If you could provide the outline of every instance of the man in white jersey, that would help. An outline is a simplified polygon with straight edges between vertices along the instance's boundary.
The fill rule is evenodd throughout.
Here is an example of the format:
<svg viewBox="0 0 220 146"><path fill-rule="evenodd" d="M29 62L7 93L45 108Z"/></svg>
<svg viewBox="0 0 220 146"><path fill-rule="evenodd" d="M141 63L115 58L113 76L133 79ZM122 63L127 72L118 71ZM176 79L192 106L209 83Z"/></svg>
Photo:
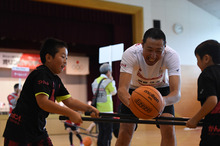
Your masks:
<svg viewBox="0 0 220 146"><path fill-rule="evenodd" d="M122 57L121 64L119 83L118 92L118 96L122 103L121 108L121 113L126 114L134 114L129 110L130 103L129 99L131 94L133 90L141 86L152 86L158 89L163 97L166 106L161 116L172 117L174 116L174 108L173 104L179 101L181 95L180 90L180 60L178 54L171 48L166 46L166 37L164 33L159 29L155 28L151 28L145 32L142 43L133 45L124 52ZM136 126L136 124L125 123L121 123L120 126L119 135L115 146L129 146ZM175 130L173 125L159 125L161 133L161 146L175 146L176 144Z"/></svg>

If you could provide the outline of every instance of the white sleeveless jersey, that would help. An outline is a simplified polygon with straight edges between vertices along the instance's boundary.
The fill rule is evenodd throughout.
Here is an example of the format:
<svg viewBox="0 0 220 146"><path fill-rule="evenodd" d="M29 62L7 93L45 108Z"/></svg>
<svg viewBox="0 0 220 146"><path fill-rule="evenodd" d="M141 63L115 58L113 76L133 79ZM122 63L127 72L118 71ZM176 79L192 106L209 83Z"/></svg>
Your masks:
<svg viewBox="0 0 220 146"><path fill-rule="evenodd" d="M142 44L135 44L126 50L123 54L120 66L121 66L120 71L121 72L125 72L133 75L132 76L130 86L131 89L136 89L137 87L144 86L152 86L156 88L165 87L169 86L169 81L168 76L176 75L180 76L180 71L181 73L180 66L180 59L178 54L174 50L167 46L161 58L157 63L152 66L147 65L143 56L143 51Z"/></svg>

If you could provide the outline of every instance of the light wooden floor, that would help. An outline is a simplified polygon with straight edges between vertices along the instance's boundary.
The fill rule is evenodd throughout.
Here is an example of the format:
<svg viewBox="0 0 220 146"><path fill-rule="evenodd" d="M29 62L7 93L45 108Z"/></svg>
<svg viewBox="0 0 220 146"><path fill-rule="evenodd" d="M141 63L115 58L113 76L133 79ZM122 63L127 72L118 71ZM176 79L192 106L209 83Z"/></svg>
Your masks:
<svg viewBox="0 0 220 146"><path fill-rule="evenodd" d="M160 131L153 125L149 125L144 127L145 130L141 129L139 129L136 131L132 140L131 146L160 146ZM177 146L198 146L199 144L200 138L201 128L193 129L187 129L182 126L180 127L181 126L177 127L176 125L176 132L177 142ZM50 136L53 142L54 146L69 146L68 135L52 135ZM77 137L75 136L73 137L75 146L79 146L79 141ZM116 141L116 139L113 135L112 144L112 146L114 146ZM96 138L93 138L93 145L91 146L96 146ZM85 135L81 135L84 137L85 137ZM141 128L143 127L138 127Z"/></svg>
<svg viewBox="0 0 220 146"><path fill-rule="evenodd" d="M160 146L160 142L161 138L160 131L155 125L143 124L139 124L137 130L134 134L131 144L131 146ZM47 121L47 129L54 146L70 146L67 132L64 128L63 124L59 121L57 116L55 114L55 117L50 117ZM186 129L185 126L176 126L176 130L177 146L198 146L199 144L201 131L201 127L196 129ZM5 127L7 116L2 121L0 118L0 146L3 146L3 140L2 134ZM73 139L74 143L75 146L80 146L78 138L74 135ZM83 128L87 128L91 123L91 122L84 121L82 125L80 126ZM117 139L113 136L112 142L112 146L114 146ZM93 145L91 146L96 146L96 143L97 139L93 137ZM59 135L55 135L56 133L60 133ZM83 138L87 135L82 135ZM84 132L86 131L82 130L80 131Z"/></svg>
<svg viewBox="0 0 220 146"><path fill-rule="evenodd" d="M146 125L143 127L144 126L139 126L138 130L136 131L132 140L131 146L160 146L160 138L161 138L159 129L158 129L153 125ZM177 146L198 146L199 144L200 138L201 128L193 129L187 129L183 126L176 126L176 132L177 142ZM68 136L67 134L64 134L60 135L50 135L50 139L51 138L54 145L55 146L69 146L69 141ZM79 146L79 142L78 138L74 135L73 139L74 143L75 146ZM114 146L116 141L116 139L113 135L112 144L112 146ZM96 146L96 138L91 138L93 139L93 143L92 146ZM0 146L3 146L3 139L1 136L0 141ZM87 135L82 135L82 137L85 137Z"/></svg>

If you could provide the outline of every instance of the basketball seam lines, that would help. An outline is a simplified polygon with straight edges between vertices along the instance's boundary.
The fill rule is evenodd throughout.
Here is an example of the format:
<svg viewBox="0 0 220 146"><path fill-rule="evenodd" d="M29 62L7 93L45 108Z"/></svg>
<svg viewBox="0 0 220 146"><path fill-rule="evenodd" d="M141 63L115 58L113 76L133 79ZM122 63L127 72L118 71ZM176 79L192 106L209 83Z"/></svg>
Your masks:
<svg viewBox="0 0 220 146"><path fill-rule="evenodd" d="M153 116L149 116L151 115L145 113L140 110L139 111L139 107L138 109L136 104L133 104L139 112L140 112L146 116L153 118L151 117ZM134 101L132 99L131 101L134 103ZM134 91L133 90L133 92L134 92Z"/></svg>
<svg viewBox="0 0 220 146"><path fill-rule="evenodd" d="M143 112L137 108L136 104L133 104L139 112L140 112L146 116L151 117L153 116L150 116L150 115ZM134 102L133 99L132 102Z"/></svg>
<svg viewBox="0 0 220 146"><path fill-rule="evenodd" d="M145 97L139 93L135 91L132 92L135 92L141 96L149 102L158 112L159 114L159 110L147 99Z"/></svg>
<svg viewBox="0 0 220 146"><path fill-rule="evenodd" d="M153 91L154 88L150 86L149 85L149 89L153 92L155 92L153 93L159 95L157 96L162 96L160 92L158 91L157 93L154 89ZM145 86L140 86L143 87ZM157 90L156 87L155 89Z"/></svg>

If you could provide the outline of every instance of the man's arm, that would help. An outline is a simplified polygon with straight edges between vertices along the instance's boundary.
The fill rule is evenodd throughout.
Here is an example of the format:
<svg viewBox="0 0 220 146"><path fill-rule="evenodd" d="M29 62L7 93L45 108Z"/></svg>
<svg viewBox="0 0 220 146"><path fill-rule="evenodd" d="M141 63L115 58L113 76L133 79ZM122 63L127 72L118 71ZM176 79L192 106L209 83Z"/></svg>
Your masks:
<svg viewBox="0 0 220 146"><path fill-rule="evenodd" d="M169 80L170 92L167 96L163 96L165 100L166 106L169 105L171 105L178 102L180 100L181 94L181 81L180 76L175 75L173 76L169 76Z"/></svg>
<svg viewBox="0 0 220 146"><path fill-rule="evenodd" d="M130 100L129 88L132 75L128 73L122 72L120 72L119 83L118 92L118 96L122 103L128 107L129 107L130 103L129 99Z"/></svg>

